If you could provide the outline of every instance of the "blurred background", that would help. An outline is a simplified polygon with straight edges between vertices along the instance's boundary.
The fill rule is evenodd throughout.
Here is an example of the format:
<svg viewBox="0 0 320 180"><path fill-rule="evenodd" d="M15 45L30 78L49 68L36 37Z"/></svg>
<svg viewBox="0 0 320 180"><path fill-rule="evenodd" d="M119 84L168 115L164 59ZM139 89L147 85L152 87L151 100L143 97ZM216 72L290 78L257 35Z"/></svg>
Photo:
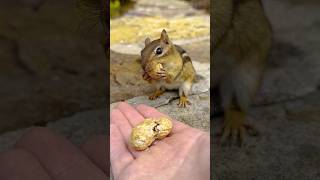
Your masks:
<svg viewBox="0 0 320 180"><path fill-rule="evenodd" d="M222 148L212 143L212 151L213 165L212 170L213 179L234 179L241 180L256 179L254 180L279 179L289 180L298 179L319 179L320 175L320 99L320 38L319 34L320 30L320 1L316 0L262 0L266 14L270 21L273 31L273 43L263 81L263 83L253 105L250 110L248 121L254 125L260 132L259 137L246 137L246 146L241 148L233 147ZM217 132L222 126L222 119L219 117L212 128L213 132Z"/></svg>
<svg viewBox="0 0 320 180"><path fill-rule="evenodd" d="M92 134L103 133L107 132L106 119L108 115L106 111L107 103L107 63L106 59L107 55L105 32L106 28L105 19L101 14L103 5L100 0L14 0L10 1L0 1L0 97L0 151L10 146L29 126L46 126L62 133L74 142L79 143Z"/></svg>

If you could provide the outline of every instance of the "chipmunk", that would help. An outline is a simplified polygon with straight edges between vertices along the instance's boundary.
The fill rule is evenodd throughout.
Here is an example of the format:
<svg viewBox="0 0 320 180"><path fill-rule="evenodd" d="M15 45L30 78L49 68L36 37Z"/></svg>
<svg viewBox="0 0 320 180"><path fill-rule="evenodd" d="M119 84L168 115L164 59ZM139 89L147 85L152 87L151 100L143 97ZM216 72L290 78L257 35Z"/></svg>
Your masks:
<svg viewBox="0 0 320 180"><path fill-rule="evenodd" d="M248 132L256 133L253 127L247 124L246 120L248 109L261 83L262 79L263 71L266 65L267 56L271 45L272 37L272 30L266 17L260 0L213 0L211 21L212 33L211 44L213 51L211 62L213 62L213 85L211 90L213 101L211 106L215 106L219 102L224 112L224 127L222 128L221 139L222 144L232 138L230 142L239 142L238 137L240 140L240 145L243 143L245 130L249 130Z"/></svg>
<svg viewBox="0 0 320 180"><path fill-rule="evenodd" d="M164 93L166 89L179 89L179 107L186 107L186 105L190 103L188 99L188 95L194 81L196 73L190 58L184 49L177 45L174 45L170 40L166 31L163 30L159 39L152 41L148 38L145 39L145 46L141 53L141 63L143 71L144 71L143 78L156 86L156 90L149 98L150 100L154 100Z"/></svg>

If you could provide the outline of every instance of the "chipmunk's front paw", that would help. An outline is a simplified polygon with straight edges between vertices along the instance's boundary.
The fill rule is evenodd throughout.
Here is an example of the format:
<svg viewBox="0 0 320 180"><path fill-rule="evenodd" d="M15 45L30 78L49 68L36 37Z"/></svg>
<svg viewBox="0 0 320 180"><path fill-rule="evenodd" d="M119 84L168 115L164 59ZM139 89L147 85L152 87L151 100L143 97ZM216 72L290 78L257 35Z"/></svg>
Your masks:
<svg viewBox="0 0 320 180"><path fill-rule="evenodd" d="M159 78L162 79L166 79L167 77L167 72L166 71L162 66L156 73Z"/></svg>
<svg viewBox="0 0 320 180"><path fill-rule="evenodd" d="M179 102L178 105L180 107L184 107L185 109L186 106L191 104L187 97L185 96L180 96Z"/></svg>
<svg viewBox="0 0 320 180"><path fill-rule="evenodd" d="M145 80L149 82L151 82L152 79L145 71L142 76L144 80Z"/></svg>
<svg viewBox="0 0 320 180"><path fill-rule="evenodd" d="M156 99L164 93L165 92L161 90L157 90L155 93L150 96L149 97L150 100L155 100Z"/></svg>

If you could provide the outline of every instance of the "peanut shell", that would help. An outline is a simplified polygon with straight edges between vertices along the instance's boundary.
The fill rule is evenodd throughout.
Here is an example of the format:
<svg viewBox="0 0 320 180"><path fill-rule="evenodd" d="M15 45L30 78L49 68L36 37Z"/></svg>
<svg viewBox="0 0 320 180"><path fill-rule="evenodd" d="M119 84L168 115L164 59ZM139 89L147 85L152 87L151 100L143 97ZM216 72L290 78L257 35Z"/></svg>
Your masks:
<svg viewBox="0 0 320 180"><path fill-rule="evenodd" d="M159 79L158 74L156 73L160 72L163 67L163 65L162 64L155 61L151 61L153 62L149 62L149 64L147 66L149 76L154 79Z"/></svg>
<svg viewBox="0 0 320 180"><path fill-rule="evenodd" d="M135 150L144 150L151 146L153 142L157 139L162 139L169 135L171 131L173 126L171 120L167 118L163 117L155 119L156 118L150 118L146 119L142 122L132 129L130 140L130 143Z"/></svg>

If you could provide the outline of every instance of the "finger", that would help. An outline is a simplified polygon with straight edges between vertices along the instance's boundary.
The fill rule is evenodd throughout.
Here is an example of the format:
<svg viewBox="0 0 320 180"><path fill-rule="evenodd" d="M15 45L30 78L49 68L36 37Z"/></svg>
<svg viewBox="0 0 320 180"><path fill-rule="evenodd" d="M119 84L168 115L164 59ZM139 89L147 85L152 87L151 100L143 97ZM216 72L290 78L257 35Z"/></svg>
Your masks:
<svg viewBox="0 0 320 180"><path fill-rule="evenodd" d="M166 117L172 120L173 126L172 133L175 133L182 130L183 129L188 128L189 126L181 122L175 120L162 113L161 113L157 110L155 108L151 107L142 104L137 106L136 107L136 108L144 117L149 118L153 118Z"/></svg>
<svg viewBox="0 0 320 180"><path fill-rule="evenodd" d="M3 180L51 180L51 179L39 162L34 156L25 150L21 149L16 149L0 154L0 179Z"/></svg>
<svg viewBox="0 0 320 180"><path fill-rule="evenodd" d="M136 109L127 103L123 102L120 102L117 106L116 108L120 110L129 121L132 127L133 127L139 124L139 123L143 122L144 118Z"/></svg>
<svg viewBox="0 0 320 180"><path fill-rule="evenodd" d="M110 124L110 160L112 169L112 173L116 179L125 167L135 159L133 157L127 148L124 142L125 142L123 138L124 138L118 128L117 125L113 124Z"/></svg>
<svg viewBox="0 0 320 180"><path fill-rule="evenodd" d="M120 130L121 133L124 138L124 139L127 144L131 133L132 127L128 120L119 109L113 109L111 112L111 123L117 125L117 126Z"/></svg>
<svg viewBox="0 0 320 180"><path fill-rule="evenodd" d="M132 147L129 141L131 135L132 127L128 120L124 115L119 109L113 109L111 113L111 123L117 125L118 129L119 129L121 134L122 134L123 138L122 140L124 141L127 147L134 157L135 158L139 157L140 151L135 151Z"/></svg>
<svg viewBox="0 0 320 180"><path fill-rule="evenodd" d="M60 135L52 132L46 128L33 128L28 132L17 142L16 147L25 149L33 154L40 162L52 179L61 180L71 180L69 179L85 180L89 179L102 180L106 179L107 177L104 173L87 158L84 153L66 139Z"/></svg>
<svg viewBox="0 0 320 180"><path fill-rule="evenodd" d="M94 136L89 138L81 147L82 151L89 157L91 161L101 169L102 169L107 176L111 175L110 174L110 157L107 155L109 151L109 137L108 137L105 135L96 135Z"/></svg>

